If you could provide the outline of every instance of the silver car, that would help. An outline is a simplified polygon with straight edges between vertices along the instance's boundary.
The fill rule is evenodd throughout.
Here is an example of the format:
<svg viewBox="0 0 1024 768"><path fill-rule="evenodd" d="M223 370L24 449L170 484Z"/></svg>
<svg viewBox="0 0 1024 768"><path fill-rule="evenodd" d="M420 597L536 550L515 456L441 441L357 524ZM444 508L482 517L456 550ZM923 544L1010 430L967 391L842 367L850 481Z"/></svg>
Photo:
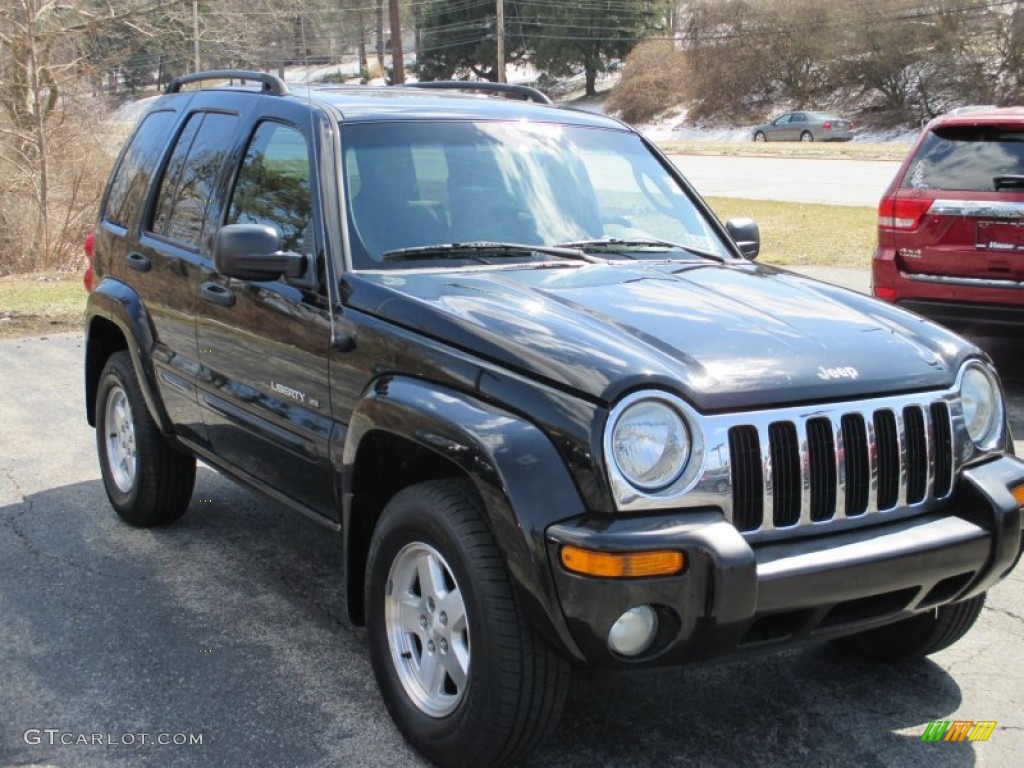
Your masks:
<svg viewBox="0 0 1024 768"><path fill-rule="evenodd" d="M756 127L753 131L754 142L773 141L800 141L804 142L823 141L850 141L854 135L854 124L850 121L828 113L812 111L796 111L783 114L767 124Z"/></svg>

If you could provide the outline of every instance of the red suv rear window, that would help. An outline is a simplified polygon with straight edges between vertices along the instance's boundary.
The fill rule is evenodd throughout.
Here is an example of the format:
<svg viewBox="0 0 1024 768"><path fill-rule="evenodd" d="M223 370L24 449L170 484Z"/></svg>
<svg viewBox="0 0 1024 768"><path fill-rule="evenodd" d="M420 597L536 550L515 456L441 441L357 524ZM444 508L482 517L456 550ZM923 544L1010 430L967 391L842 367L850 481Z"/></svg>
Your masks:
<svg viewBox="0 0 1024 768"><path fill-rule="evenodd" d="M900 186L907 188L979 191L993 191L1024 188L1024 128L1020 129L992 126L948 126L935 128L921 144Z"/></svg>

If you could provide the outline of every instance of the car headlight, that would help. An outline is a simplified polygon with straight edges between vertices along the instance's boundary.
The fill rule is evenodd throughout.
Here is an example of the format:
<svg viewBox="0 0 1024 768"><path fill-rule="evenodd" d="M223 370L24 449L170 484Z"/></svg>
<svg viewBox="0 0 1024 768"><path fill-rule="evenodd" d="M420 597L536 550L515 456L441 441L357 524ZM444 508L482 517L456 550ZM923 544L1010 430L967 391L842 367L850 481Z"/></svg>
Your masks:
<svg viewBox="0 0 1024 768"><path fill-rule="evenodd" d="M960 393L964 422L968 435L977 448L987 450L998 447L994 443L1000 432L1004 418L1003 405L1000 389L994 377L987 367L977 363L966 365L962 375Z"/></svg>
<svg viewBox="0 0 1024 768"><path fill-rule="evenodd" d="M691 440L685 420L678 410L664 400L653 398L643 398L631 403L615 416L610 432L610 459L624 478L639 491L652 492L665 488L678 479L685 469L691 453Z"/></svg>

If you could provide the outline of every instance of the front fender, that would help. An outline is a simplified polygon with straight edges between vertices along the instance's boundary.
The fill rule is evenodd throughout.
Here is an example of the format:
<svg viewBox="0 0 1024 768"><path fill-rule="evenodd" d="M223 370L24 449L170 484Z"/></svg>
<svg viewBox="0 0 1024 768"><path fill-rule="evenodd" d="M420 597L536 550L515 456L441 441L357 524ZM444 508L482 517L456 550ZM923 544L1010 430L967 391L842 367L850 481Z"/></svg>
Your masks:
<svg viewBox="0 0 1024 768"><path fill-rule="evenodd" d="M94 420L96 390L100 372L110 352L118 348L99 327L104 321L115 326L124 340L123 348L128 348L145 399L150 412L162 432L166 434L171 431L171 423L156 386L156 373L152 363L152 353L155 343L152 321L142 300L132 288L119 280L106 278L89 295L86 311L86 399L87 417L91 425Z"/></svg>
<svg viewBox="0 0 1024 768"><path fill-rule="evenodd" d="M362 574L350 573L364 560L351 557L352 530L366 527L367 521L353 519L352 493L356 460L362 440L377 430L392 433L445 458L471 479L483 501L485 520L499 548L515 592L537 630L571 656L582 661L583 657L564 622L548 561L545 534L548 525L586 511L571 477L553 444L539 428L522 418L456 390L405 377L386 377L374 383L354 411L346 437L342 459L343 525L348 585L362 584ZM349 595L348 606L362 605L361 595Z"/></svg>

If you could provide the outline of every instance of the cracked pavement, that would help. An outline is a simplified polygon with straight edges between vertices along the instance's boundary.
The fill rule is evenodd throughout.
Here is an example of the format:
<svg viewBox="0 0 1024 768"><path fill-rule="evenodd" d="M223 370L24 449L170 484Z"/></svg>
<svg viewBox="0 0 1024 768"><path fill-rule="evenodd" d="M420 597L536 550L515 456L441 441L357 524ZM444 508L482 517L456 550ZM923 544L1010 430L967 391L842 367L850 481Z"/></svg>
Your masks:
<svg viewBox="0 0 1024 768"><path fill-rule="evenodd" d="M81 338L66 336L0 341L0 566L0 766L248 766L423 765L398 735L380 699L367 657L365 633L347 623L341 591L341 554L336 539L201 467L190 513L174 527L138 531L120 523L107 502L99 477L93 434L84 421ZM710 666L626 672L577 671L560 729L532 758L528 766L657 766L812 765L915 766L1016 765L1024 745L1024 674L1018 661L1024 637L1024 569L993 589L979 623L961 642L927 661L901 666L873 665L818 647ZM201 745L112 744L26 744L25 730L50 728L65 734L101 734L116 741L128 734L202 734ZM989 742L921 744L919 736L930 720L998 720ZM998 361L1011 397L1016 434L1024 437L1024 371L1010 348Z"/></svg>

